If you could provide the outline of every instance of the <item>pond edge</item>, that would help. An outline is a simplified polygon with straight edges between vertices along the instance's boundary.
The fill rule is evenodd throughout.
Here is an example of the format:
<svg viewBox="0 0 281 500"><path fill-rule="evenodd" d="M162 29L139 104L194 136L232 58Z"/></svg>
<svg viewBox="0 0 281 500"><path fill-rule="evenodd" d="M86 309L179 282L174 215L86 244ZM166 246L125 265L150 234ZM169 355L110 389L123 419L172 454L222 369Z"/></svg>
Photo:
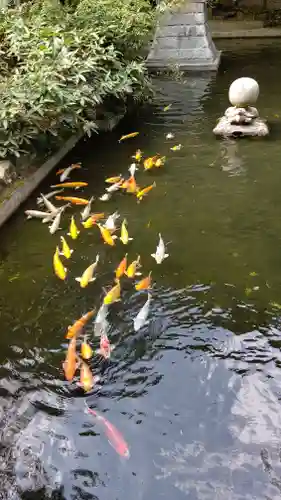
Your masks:
<svg viewBox="0 0 281 500"><path fill-rule="evenodd" d="M40 184L60 162L76 145L82 138L85 134L81 133L71 136L62 147L40 166L35 172L25 179L22 185L15 189L9 199L5 200L0 207L0 229L27 199ZM110 131L114 129L124 116L124 114L112 116L99 121L98 131Z"/></svg>

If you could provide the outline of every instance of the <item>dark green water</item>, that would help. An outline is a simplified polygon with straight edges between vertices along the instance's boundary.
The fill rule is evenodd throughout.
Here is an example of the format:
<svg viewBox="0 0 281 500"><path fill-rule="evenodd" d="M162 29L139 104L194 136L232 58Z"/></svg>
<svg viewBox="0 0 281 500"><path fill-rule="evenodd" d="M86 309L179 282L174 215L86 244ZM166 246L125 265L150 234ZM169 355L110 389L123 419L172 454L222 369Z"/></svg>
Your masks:
<svg viewBox="0 0 281 500"><path fill-rule="evenodd" d="M168 157L165 168L158 172L137 172L137 180L142 186L156 181L157 186L140 205L131 197L118 194L106 203L96 201L93 211L118 212L128 220L129 233L134 239L128 248L130 261L140 252L145 273L152 270L154 285L149 325L134 334L133 319L147 298L125 282L121 302L111 307L109 318L109 335L116 348L109 364L94 356L91 363L95 373L101 376L101 385L85 396L76 385L65 382L61 366L67 344L63 337L67 326L94 306L98 309L103 296L102 288L112 285L113 270L124 255L125 247L119 242L115 248L102 245L97 228L82 231L78 240L70 244L75 250L69 266L69 277L66 283L60 282L52 272L52 257L60 234L65 234L74 209L65 214L62 224L64 230L51 237L46 226L36 220L26 221L22 211L35 207L37 192L1 232L0 304L1 308L0 391L1 420L0 473L0 498L7 500L112 500L131 499L250 500L279 499L281 492L280 438L281 434L281 329L280 324L281 284L281 142L280 45L253 44L246 51L237 42L228 47L218 75L186 76L184 82L156 79L157 95L152 106L121 124L117 131L81 144L63 163L82 161L83 179L90 183L83 196L100 195L104 190L103 177L126 172L136 148L141 148L147 156L158 152ZM212 127L227 106L227 88L238 76L252 76L260 82L261 91L258 107L261 115L269 120L272 134L268 140L219 141L212 136ZM93 418L84 412L84 399L113 423L129 443L131 458L125 461L118 456ZM74 279L93 261L98 251L101 257L97 281L82 291ZM168 244L170 258L158 267L149 255L155 250L159 231ZM119 144L120 134L140 130L139 138ZM45 193L56 179L53 174L40 189ZM179 152L171 152L169 148L178 142L184 146ZM174 142L164 139L168 132L176 133ZM93 340L93 323L86 330ZM172 109L163 113L163 107L170 103ZM73 180L82 178L75 173Z"/></svg>

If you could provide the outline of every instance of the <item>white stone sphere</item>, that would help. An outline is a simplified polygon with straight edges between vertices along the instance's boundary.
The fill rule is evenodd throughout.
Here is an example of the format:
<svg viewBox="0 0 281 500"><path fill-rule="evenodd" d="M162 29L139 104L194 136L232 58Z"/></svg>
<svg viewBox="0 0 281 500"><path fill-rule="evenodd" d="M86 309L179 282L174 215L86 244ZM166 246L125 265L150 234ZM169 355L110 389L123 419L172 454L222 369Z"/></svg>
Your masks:
<svg viewBox="0 0 281 500"><path fill-rule="evenodd" d="M234 106L244 107L255 104L258 98L259 94L259 86L256 80L248 77L241 77L232 82L229 88L229 92L228 94L230 103Z"/></svg>

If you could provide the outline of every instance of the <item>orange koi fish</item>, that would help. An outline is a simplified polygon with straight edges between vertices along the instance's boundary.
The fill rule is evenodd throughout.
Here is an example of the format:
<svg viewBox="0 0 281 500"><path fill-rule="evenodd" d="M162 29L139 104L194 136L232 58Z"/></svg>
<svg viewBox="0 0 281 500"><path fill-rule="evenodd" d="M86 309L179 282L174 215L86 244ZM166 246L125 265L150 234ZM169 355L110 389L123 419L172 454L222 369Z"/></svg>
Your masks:
<svg viewBox="0 0 281 500"><path fill-rule="evenodd" d="M136 195L139 201L142 200L143 197L148 194L148 192L156 186L156 185L155 181L153 184L146 187L138 191Z"/></svg>
<svg viewBox="0 0 281 500"><path fill-rule="evenodd" d="M89 201L89 200L81 198L76 197L62 196L55 196L55 199L69 202L76 205L88 205Z"/></svg>
<svg viewBox="0 0 281 500"><path fill-rule="evenodd" d="M137 184L134 176L131 176L127 182L127 186L126 191L128 193L133 193L133 194L138 192L139 190L139 188Z"/></svg>
<svg viewBox="0 0 281 500"><path fill-rule="evenodd" d="M141 160L142 156L142 152L139 148L134 155L131 157L134 159L138 162Z"/></svg>
<svg viewBox="0 0 281 500"><path fill-rule="evenodd" d="M97 223L98 228L99 227L101 235L103 239L105 244L107 244L111 246L114 246L115 244L115 240L117 237L116 235L112 235L108 229Z"/></svg>
<svg viewBox="0 0 281 500"><path fill-rule="evenodd" d="M147 290L151 288L151 271L148 276L144 278L135 285L135 289L138 291L143 290Z"/></svg>
<svg viewBox="0 0 281 500"><path fill-rule="evenodd" d="M85 362L81 360L80 375L80 381L79 385L83 388L85 392L89 392L100 379L100 377L96 376L94 377L89 367Z"/></svg>
<svg viewBox="0 0 281 500"><path fill-rule="evenodd" d="M111 353L114 350L115 346L110 344L109 338L108 337L106 333L102 333L100 340L100 345L99 349L97 349L96 353L101 355L102 356L106 359L110 359Z"/></svg>
<svg viewBox="0 0 281 500"><path fill-rule="evenodd" d="M111 177L105 179L105 181L106 183L110 183L114 184L120 182L122 178L120 174L119 176Z"/></svg>
<svg viewBox="0 0 281 500"><path fill-rule="evenodd" d="M82 226L83 224L84 228L88 228L86 229L93 227L96 223L97 221L103 218L104 218L105 214L103 213L94 213L96 214L92 214L86 221L82 222Z"/></svg>
<svg viewBox="0 0 281 500"><path fill-rule="evenodd" d="M127 139L137 137L135 136L139 135L139 132L134 132L126 135L122 135L120 139L119 138L119 143L122 142L122 141Z"/></svg>
<svg viewBox="0 0 281 500"><path fill-rule="evenodd" d="M118 454L124 458L129 459L130 457L130 453L128 445L121 434L116 427L105 418L94 410L88 407L88 406L85 402L87 409L88 413L94 416L98 423L100 423L104 430L107 437L109 443L115 450Z"/></svg>
<svg viewBox="0 0 281 500"><path fill-rule="evenodd" d="M56 187L68 188L66 187L73 188L77 188L89 186L87 182L64 182L62 183L51 186L52 188L54 187L58 188Z"/></svg>
<svg viewBox="0 0 281 500"><path fill-rule="evenodd" d="M136 271L138 270L137 269L141 267L140 260L140 254L137 259L130 264L125 272L126 276L129 278L133 278L137 275L141 275L141 273Z"/></svg>
<svg viewBox="0 0 281 500"><path fill-rule="evenodd" d="M87 360L91 358L93 354L93 351L91 347L88 343L86 339L86 337L85 336L82 344L81 347L81 354L82 358Z"/></svg>
<svg viewBox="0 0 281 500"><path fill-rule="evenodd" d="M74 322L73 325L68 327L68 332L67 330L66 338L69 339L73 338L74 336L78 336L81 332L88 321L93 317L95 313L95 309L92 310L88 312L79 319Z"/></svg>
<svg viewBox="0 0 281 500"><path fill-rule="evenodd" d="M118 283L110 289L106 294L103 300L103 302L106 306L107 305L111 304L120 300L121 289L120 280L118 279L116 279L116 283Z"/></svg>
<svg viewBox="0 0 281 500"><path fill-rule="evenodd" d="M116 270L115 273L116 278L118 279L126 273L127 263L127 252L124 257L121 261Z"/></svg>
<svg viewBox="0 0 281 500"><path fill-rule="evenodd" d="M76 351L76 336L74 336L69 343L67 352L65 360L63 364L63 368L65 376L65 377L68 381L72 380L75 374L77 368Z"/></svg>

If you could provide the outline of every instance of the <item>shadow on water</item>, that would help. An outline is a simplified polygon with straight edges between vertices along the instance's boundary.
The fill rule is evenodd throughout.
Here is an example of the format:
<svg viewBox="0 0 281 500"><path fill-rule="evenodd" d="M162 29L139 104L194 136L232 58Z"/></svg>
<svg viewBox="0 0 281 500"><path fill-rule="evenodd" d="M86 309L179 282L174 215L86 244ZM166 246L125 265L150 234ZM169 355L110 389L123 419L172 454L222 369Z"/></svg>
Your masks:
<svg viewBox="0 0 281 500"><path fill-rule="evenodd" d="M82 142L63 163L83 161L83 179L90 183L82 195L98 197L104 190L104 176L125 173L138 146L148 155L158 152L168 157L166 167L156 172L136 172L141 187L156 181L157 186L140 205L129 197L118 194L106 203L96 201L92 209L110 214L117 209L127 219L130 235L134 238L128 248L129 260L141 253L144 274L151 270L154 282L149 324L135 334L132 321L146 300L146 294L134 291L128 280L123 281L122 301L111 307L109 315L109 335L116 348L109 363L95 356L91 362L93 372L101 377L101 383L85 397L77 384L64 381L61 365L67 345L65 338L66 327L87 311L100 305L104 287L111 286L114 270L126 251L120 243L113 249L101 244L97 229L84 230L71 246L74 250L66 283L58 282L52 272L52 256L60 234L51 236L45 225L24 219L23 210L35 206L37 192L1 232L0 299L1 316L0 385L0 498L4 500L108 500L125 498L188 498L192 500L278 500L281 492L280 433L281 334L280 249L280 148L278 139L281 115L279 49L255 46L247 51L226 50L219 74L184 75L183 81L155 78L156 95L153 104L121 123L116 131ZM227 107L227 89L232 80L242 74L255 76L261 84L259 111L270 123L274 132L268 141L215 140L211 132L217 118ZM130 460L124 460L116 454L96 420L85 411L85 400L118 428L130 445ZM93 261L98 251L100 255L99 278L82 292L74 279ZM150 256L155 249L160 231L168 245L170 257L159 267ZM119 144L120 134L140 130L139 138ZM45 193L56 180L54 173L40 189ZM95 348L98 342L93 336L93 323L85 328ZM63 235L69 226L69 214L62 219ZM181 151L170 152L170 146L181 143ZM169 131L176 135L173 141L164 138ZM81 173L74 172L73 179L81 180Z"/></svg>

